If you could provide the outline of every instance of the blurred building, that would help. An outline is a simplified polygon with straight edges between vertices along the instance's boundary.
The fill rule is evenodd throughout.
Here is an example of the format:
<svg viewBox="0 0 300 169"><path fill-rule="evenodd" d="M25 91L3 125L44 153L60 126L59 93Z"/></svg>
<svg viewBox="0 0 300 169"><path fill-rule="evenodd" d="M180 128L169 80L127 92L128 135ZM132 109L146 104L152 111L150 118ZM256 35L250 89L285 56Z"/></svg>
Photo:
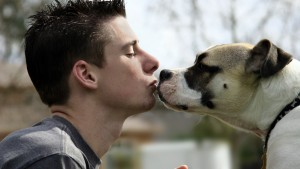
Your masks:
<svg viewBox="0 0 300 169"><path fill-rule="evenodd" d="M101 169L168 169L172 169L184 164L188 165L190 169L232 169L230 151L229 144L225 142L215 141L208 140L203 142L198 143L194 141L177 141L155 142L151 142L143 144L136 144L138 143L122 140L124 141L119 140L119 142L113 146L103 159L103 164Z"/></svg>
<svg viewBox="0 0 300 169"><path fill-rule="evenodd" d="M25 65L19 65L7 63L0 62L0 141L8 134L13 131L23 128L31 126L42 119L49 115L48 110L46 106L42 104L29 78Z"/></svg>

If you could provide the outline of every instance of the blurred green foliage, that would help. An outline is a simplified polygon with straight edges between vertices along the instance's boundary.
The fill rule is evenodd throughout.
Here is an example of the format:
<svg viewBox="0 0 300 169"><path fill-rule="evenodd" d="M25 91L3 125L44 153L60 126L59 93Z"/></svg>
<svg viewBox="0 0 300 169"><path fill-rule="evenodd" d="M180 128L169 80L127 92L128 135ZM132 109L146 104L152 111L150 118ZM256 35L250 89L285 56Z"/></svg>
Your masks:
<svg viewBox="0 0 300 169"><path fill-rule="evenodd" d="M12 47L14 43L18 44L22 42L24 35L29 24L27 18L31 15L38 9L47 2L50 0L1 0L0 3L0 37L3 42L4 46L3 44L3 52L2 57L0 53L0 59L7 60L11 55L12 51Z"/></svg>

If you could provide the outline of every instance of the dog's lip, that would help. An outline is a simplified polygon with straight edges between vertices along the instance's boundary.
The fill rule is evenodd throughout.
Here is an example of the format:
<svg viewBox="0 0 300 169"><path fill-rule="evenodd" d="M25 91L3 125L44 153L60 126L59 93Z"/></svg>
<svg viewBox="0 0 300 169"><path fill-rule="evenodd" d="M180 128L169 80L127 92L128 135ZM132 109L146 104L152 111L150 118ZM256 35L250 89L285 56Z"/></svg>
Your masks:
<svg viewBox="0 0 300 169"><path fill-rule="evenodd" d="M168 104L168 101L164 98L163 94L160 89L160 84L162 83L158 83L157 90L156 89L159 100L163 102L164 104L172 106L169 102Z"/></svg>

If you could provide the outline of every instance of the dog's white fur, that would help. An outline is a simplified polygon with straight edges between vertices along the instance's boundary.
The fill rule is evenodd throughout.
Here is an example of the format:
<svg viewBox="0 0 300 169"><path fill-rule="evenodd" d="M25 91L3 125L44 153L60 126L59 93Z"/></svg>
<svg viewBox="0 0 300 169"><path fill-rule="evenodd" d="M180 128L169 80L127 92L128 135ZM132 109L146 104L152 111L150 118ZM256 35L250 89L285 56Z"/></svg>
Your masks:
<svg viewBox="0 0 300 169"><path fill-rule="evenodd" d="M276 75L272 77L268 80L262 80L259 87L260 91L259 94L247 111L252 112L266 112L261 114L256 113L252 116L257 123L259 129L266 130L272 121L277 115L278 110L281 110L287 103L291 102L300 91L300 64L298 60L293 59L293 61L286 66L283 70ZM300 167L300 107L297 107L276 124L275 128L272 130L267 147L267 169L295 169ZM255 105L259 104L260 101L266 106L257 108ZM243 118L252 118L249 115ZM247 112L243 113L247 114Z"/></svg>
<svg viewBox="0 0 300 169"><path fill-rule="evenodd" d="M237 48L242 45L245 48L234 54L242 56L241 60L228 56L234 52L227 53L226 46L219 51L207 51L211 55L222 55L224 57L208 58L203 61L208 65L222 65L226 71L215 75L211 81L206 85L209 89L214 91L217 96L213 101L217 105L218 109L210 109L204 106L199 105L203 93L189 88L183 74L186 73L187 69L176 69L172 70L172 78L163 82L159 86L159 90L165 101L165 105L172 109L182 111L177 105L184 105L188 107L188 112L207 114L212 116L234 127L244 130L253 132L264 140L271 124L281 110L297 96L300 91L300 62L294 59L289 63L279 72L267 78L261 78L257 83L254 76L249 75L249 77L242 79L244 75L246 58L249 57L246 50L252 50L253 46L246 44L237 44ZM280 121L277 124L271 133L268 144L267 161L267 169L291 169L300 168L300 107L294 109ZM230 90L225 91L221 84L228 83ZM235 44L229 46L235 46ZM232 70L230 67L234 67Z"/></svg>
<svg viewBox="0 0 300 169"><path fill-rule="evenodd" d="M256 123L257 128L263 131L266 131L271 123L275 118L278 114L278 110L283 109L287 103L291 102L297 95L300 91L300 62L294 59L283 69L283 70L275 75L270 77L267 79L262 79L259 83L255 97L251 101L248 107L241 115L241 119L247 119L247 121L253 121L253 123Z"/></svg>

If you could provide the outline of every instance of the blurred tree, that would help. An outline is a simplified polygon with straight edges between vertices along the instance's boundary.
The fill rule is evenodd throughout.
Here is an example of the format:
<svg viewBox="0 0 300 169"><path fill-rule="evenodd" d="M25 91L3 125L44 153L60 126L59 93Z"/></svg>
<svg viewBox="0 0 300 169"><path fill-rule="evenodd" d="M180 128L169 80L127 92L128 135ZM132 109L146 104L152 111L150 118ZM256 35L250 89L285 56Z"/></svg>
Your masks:
<svg viewBox="0 0 300 169"><path fill-rule="evenodd" d="M300 30L298 29L300 25L300 1L284 0L255 0L251 1L241 0L213 0L209 1L193 0L186 1L174 0L159 0L150 5L149 8L153 15L158 15L164 24L175 30L179 42L184 46L188 46L195 52L202 50L213 44L243 42L256 43L263 38L267 38L271 40L275 43L296 56L300 57L300 48L296 48L300 43ZM185 38L189 38L189 44L183 44L187 41L183 41Z"/></svg>
<svg viewBox="0 0 300 169"><path fill-rule="evenodd" d="M16 44L21 44L23 38L28 24L26 23L26 19L35 11L42 5L46 2L50 1L48 0L28 0L24 1L18 0L1 0L0 3L0 40L3 43L2 50L3 53L0 53L0 59L2 59L6 61L11 57L13 45Z"/></svg>

